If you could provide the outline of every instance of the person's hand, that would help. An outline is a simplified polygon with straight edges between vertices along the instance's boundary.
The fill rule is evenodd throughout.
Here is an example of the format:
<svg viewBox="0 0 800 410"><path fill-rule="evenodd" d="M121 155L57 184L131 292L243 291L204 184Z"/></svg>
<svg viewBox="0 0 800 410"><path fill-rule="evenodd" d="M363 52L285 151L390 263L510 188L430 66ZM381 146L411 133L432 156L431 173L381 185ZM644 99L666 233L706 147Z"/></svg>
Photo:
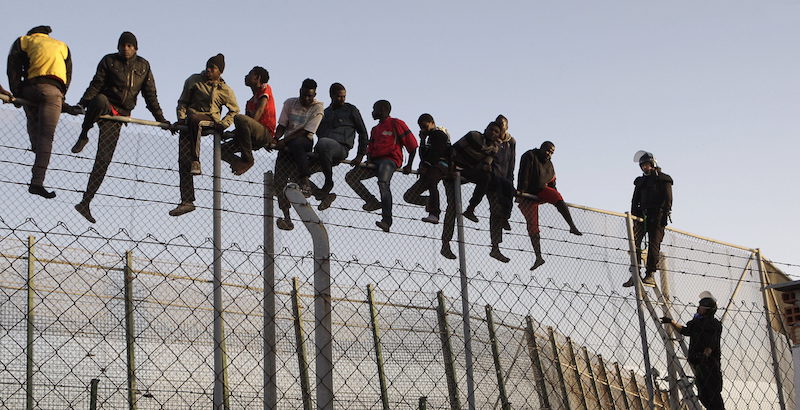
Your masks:
<svg viewBox="0 0 800 410"><path fill-rule="evenodd" d="M411 173L412 169L412 164L410 163L408 164L402 168L402 172L407 175Z"/></svg>
<svg viewBox="0 0 800 410"><path fill-rule="evenodd" d="M672 318L667 316L664 316L660 318L661 323L666 324L671 324L673 319Z"/></svg>
<svg viewBox="0 0 800 410"><path fill-rule="evenodd" d="M161 119L156 122L159 122L160 126L162 129L172 131L172 125L168 120L164 119Z"/></svg>
<svg viewBox="0 0 800 410"><path fill-rule="evenodd" d="M285 148L286 144L284 139L282 139L275 142L275 149L278 150L282 150Z"/></svg>
<svg viewBox="0 0 800 410"><path fill-rule="evenodd" d="M74 105L70 105L66 103L63 103L62 108L62 112L64 112L70 115L76 116L77 115L84 114L85 112L84 108L79 104Z"/></svg>
<svg viewBox="0 0 800 410"><path fill-rule="evenodd" d="M667 211L663 212L662 211L661 222L660 220L661 226L667 226L669 221L670 221L671 212Z"/></svg>
<svg viewBox="0 0 800 410"><path fill-rule="evenodd" d="M712 349L710 347L706 347L703 351L703 355L707 358L711 356L712 352Z"/></svg>
<svg viewBox="0 0 800 410"><path fill-rule="evenodd" d="M358 155L352 160L351 161L351 166L354 167L360 166L363 160L363 156L362 155Z"/></svg>

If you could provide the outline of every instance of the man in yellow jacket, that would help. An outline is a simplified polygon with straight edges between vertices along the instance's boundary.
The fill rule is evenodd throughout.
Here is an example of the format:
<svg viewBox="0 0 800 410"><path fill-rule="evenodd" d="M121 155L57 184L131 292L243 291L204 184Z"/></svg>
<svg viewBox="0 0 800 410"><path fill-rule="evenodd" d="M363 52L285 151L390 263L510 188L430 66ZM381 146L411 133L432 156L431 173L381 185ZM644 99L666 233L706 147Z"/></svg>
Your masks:
<svg viewBox="0 0 800 410"><path fill-rule="evenodd" d="M37 26L28 31L26 35L18 38L13 44L8 57L7 70L11 92L15 95L32 103L24 107L27 119L27 126L32 150L35 154L31 180L28 191L48 199L56 197L55 191L47 191L44 187L44 181L52 150L55 131L62 108L63 101L71 80L72 66L69 48L64 42L54 39L49 36L52 31L49 26Z"/></svg>

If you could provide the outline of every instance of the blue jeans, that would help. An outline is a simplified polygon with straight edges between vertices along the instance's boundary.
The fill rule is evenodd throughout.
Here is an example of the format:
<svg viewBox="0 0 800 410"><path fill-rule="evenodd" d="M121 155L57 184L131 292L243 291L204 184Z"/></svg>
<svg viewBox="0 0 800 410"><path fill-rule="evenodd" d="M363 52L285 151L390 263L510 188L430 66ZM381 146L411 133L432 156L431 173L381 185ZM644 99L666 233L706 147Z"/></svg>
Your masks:
<svg viewBox="0 0 800 410"><path fill-rule="evenodd" d="M372 168L362 167L357 167L347 173L345 179L348 184L359 197L366 202L372 202L377 200L364 185L362 181L373 177L377 177L379 190L381 199L380 199L382 210L382 220L390 226L392 223L392 196L390 186L391 179L397 167L394 161L388 158L378 158L369 160L376 167Z"/></svg>

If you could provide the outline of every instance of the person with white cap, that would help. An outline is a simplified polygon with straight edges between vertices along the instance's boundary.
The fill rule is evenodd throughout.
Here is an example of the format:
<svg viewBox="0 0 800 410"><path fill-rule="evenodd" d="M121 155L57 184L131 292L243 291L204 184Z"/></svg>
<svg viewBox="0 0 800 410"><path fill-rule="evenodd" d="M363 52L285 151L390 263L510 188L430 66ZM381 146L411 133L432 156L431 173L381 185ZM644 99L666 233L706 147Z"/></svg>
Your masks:
<svg viewBox="0 0 800 410"><path fill-rule="evenodd" d="M634 222L634 234L637 251L637 259L641 261L641 244L646 233L648 237L648 251L645 269L645 275L642 279L643 284L649 286L655 286L654 273L657 269L660 255L660 246L664 236L665 229L670 219L672 204L672 190L673 180L669 175L662 172L653 154L645 151L638 151L633 159L638 162L643 174L634 180L635 187L631 205L631 214L643 220ZM622 285L629 288L635 284L633 274L639 274L632 265L631 269L632 277Z"/></svg>
<svg viewBox="0 0 800 410"><path fill-rule="evenodd" d="M717 307L716 301L710 292L704 291L700 295L697 311L693 318L685 326L678 323L668 316L661 317L661 322L672 326L681 334L690 338L687 359L692 367L695 374L695 379L698 390L698 397L703 405L709 410L724 410L724 403L721 395L722 389L721 356L720 348L722 329L721 322L714 317Z"/></svg>

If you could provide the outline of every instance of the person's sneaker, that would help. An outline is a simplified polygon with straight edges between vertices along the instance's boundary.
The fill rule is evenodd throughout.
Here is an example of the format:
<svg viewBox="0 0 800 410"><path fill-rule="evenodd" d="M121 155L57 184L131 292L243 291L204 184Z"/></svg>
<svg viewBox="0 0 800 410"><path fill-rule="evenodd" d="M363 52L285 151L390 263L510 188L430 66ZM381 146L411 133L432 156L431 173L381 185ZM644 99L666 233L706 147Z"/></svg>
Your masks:
<svg viewBox="0 0 800 410"><path fill-rule="evenodd" d="M493 248L490 252L491 257L504 263L508 263L511 259L502 254L499 248Z"/></svg>
<svg viewBox="0 0 800 410"><path fill-rule="evenodd" d="M467 209L466 211L462 213L462 216L468 219L473 222L476 222L476 224L479 220L477 216L475 215L473 210L471 209Z"/></svg>
<svg viewBox="0 0 800 410"><path fill-rule="evenodd" d="M440 249L440 254L446 258L452 260L456 259L456 256L452 251L449 245L445 244L443 244L441 250Z"/></svg>
<svg viewBox="0 0 800 410"><path fill-rule="evenodd" d="M293 230L294 226L294 225L291 220L283 218L278 218L276 221L276 225L279 229L288 231Z"/></svg>
<svg viewBox="0 0 800 410"><path fill-rule="evenodd" d="M169 211L169 215L177 217L190 212L194 211L196 208L194 204L190 202L185 202L180 204L175 208Z"/></svg>
<svg viewBox="0 0 800 410"><path fill-rule="evenodd" d="M635 283L635 279L632 277L622 284L623 287L633 287Z"/></svg>
<svg viewBox="0 0 800 410"><path fill-rule="evenodd" d="M337 195L334 193L329 193L321 200L318 206L318 210L321 211L328 209L334 201L336 199Z"/></svg>
<svg viewBox="0 0 800 410"><path fill-rule="evenodd" d="M656 285L656 281L655 280L652 272L646 272L644 278L642 278L642 282L644 286L653 287L657 286Z"/></svg>
<svg viewBox="0 0 800 410"><path fill-rule="evenodd" d="M422 218L421 220L424 222L434 224L438 224L439 222L439 218L438 216L433 214L429 214L428 216Z"/></svg>
<svg viewBox="0 0 800 410"><path fill-rule="evenodd" d="M573 228L570 228L569 232L574 235L578 236L582 236L583 234L575 227L571 227Z"/></svg>
<svg viewBox="0 0 800 410"><path fill-rule="evenodd" d="M28 192L35 195L38 195L46 199L51 199L56 197L55 191L48 191L41 185L35 185L31 184L29 187Z"/></svg>
<svg viewBox="0 0 800 410"><path fill-rule="evenodd" d="M368 211L368 212L377 210L381 209L381 204L379 201L375 200L371 200L367 202L362 206L363 211Z"/></svg>
<svg viewBox="0 0 800 410"><path fill-rule="evenodd" d="M192 161L190 169L190 173L193 175L201 175L202 173L201 165L199 161Z"/></svg>
<svg viewBox="0 0 800 410"><path fill-rule="evenodd" d="M382 220L380 221L376 221L375 224L385 232L389 232L390 228L391 225L388 223Z"/></svg>
<svg viewBox="0 0 800 410"><path fill-rule="evenodd" d="M95 223L96 221L94 217L92 215L90 209L89 204L84 202L81 202L75 205L75 207L76 211L91 223Z"/></svg>
<svg viewBox="0 0 800 410"><path fill-rule="evenodd" d="M81 152L90 140L87 138L80 137L76 142L71 149L71 152L76 154Z"/></svg>
<svg viewBox="0 0 800 410"><path fill-rule="evenodd" d="M507 231L511 231L512 228L511 227L509 220L505 220L504 224L502 228L503 230Z"/></svg>
<svg viewBox="0 0 800 410"><path fill-rule="evenodd" d="M537 258L533 265L530 269L532 271L536 270L539 267L545 263L545 260L540 258Z"/></svg>

